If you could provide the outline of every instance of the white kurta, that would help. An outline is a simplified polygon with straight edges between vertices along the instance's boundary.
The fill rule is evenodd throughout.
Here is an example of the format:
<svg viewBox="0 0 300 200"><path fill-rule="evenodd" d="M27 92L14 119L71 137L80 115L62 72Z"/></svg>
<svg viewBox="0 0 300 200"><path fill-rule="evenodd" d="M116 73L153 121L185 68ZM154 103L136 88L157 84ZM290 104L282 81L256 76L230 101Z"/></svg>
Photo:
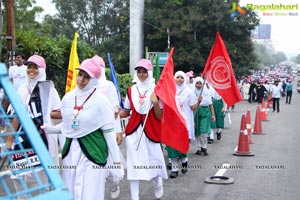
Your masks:
<svg viewBox="0 0 300 200"><path fill-rule="evenodd" d="M184 87L182 92L178 91L177 92L177 93L179 96L181 108L183 112L183 116L187 125L189 135L189 139L194 140L195 140L194 120L194 116L193 111L190 107L197 103L197 98L195 94L187 87Z"/></svg>
<svg viewBox="0 0 300 200"><path fill-rule="evenodd" d="M142 126L138 126L140 127L132 134L126 137L127 161L127 180L150 180L155 177L159 176L167 180L167 173L165 165L164 157L162 151L160 143L155 143L151 141L143 134L138 150L137 151L137 147L140 135L142 130Z"/></svg>
<svg viewBox="0 0 300 200"><path fill-rule="evenodd" d="M108 174L108 170L88 160L82 151L77 139L87 135L100 128L105 133L114 134L114 118L112 106L107 98L97 90L89 98L84 105L78 116L79 122L79 129L72 129L72 124L73 108L75 104L75 96L77 96L77 105L82 105L87 98L91 91L81 93L78 89L77 89L66 94L62 100L62 106L61 111L63 119L61 132L68 137L73 139L68 153L63 160L63 166L65 166L74 169L63 169L63 178L69 190L73 195L75 200L91 199L96 200L96 199L103 200L105 192L105 179ZM116 147L109 143L105 137L109 150L110 151L117 152ZM118 152L115 155L114 161L120 161ZM115 139L114 135L112 139Z"/></svg>
<svg viewBox="0 0 300 200"><path fill-rule="evenodd" d="M115 86L112 81L110 81L105 79L98 82L97 88L100 92L102 94L108 98L114 110L114 112L119 112L119 108L120 108L119 104L119 100L117 90ZM115 118L115 132L118 133L122 132L121 123L119 115L117 116L119 117ZM119 152L123 168L125 168L126 162L124 157L123 154L119 148ZM113 163L113 160L110 153L109 153L107 161L109 166L110 165ZM111 171L113 174L114 170L113 170L108 170ZM117 177L112 178L115 180L116 178Z"/></svg>
<svg viewBox="0 0 300 200"><path fill-rule="evenodd" d="M165 162L162 149L160 143L155 143L151 141L146 137L144 133L141 139L138 149L137 148L142 130L141 124L136 131L128 136L126 136L127 163L127 180L150 180L155 177L159 176L165 179L168 179ZM128 97L126 97L124 106L126 109L130 109L130 103Z"/></svg>

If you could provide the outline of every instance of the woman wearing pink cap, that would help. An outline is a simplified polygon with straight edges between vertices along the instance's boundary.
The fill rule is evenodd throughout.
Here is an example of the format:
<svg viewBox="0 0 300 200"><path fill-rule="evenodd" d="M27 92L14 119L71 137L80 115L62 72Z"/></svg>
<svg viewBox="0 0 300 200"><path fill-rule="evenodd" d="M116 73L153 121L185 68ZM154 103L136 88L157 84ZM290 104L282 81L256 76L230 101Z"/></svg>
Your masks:
<svg viewBox="0 0 300 200"><path fill-rule="evenodd" d="M100 200L104 200L105 188L105 179L108 174L108 169L115 168L115 175L122 179L124 173L120 161L119 151L117 146L114 125L114 111L109 101L97 88L98 81L102 74L99 63L94 57L83 61L80 66L76 81L76 88L65 95L62 100L61 110L62 116L62 123L54 127L46 127L57 132L61 131L67 138L62 153L64 170L63 171L63 178L70 192L72 193L75 200L83 200L87 199ZM114 162L108 166L107 159L109 152Z"/></svg>
<svg viewBox="0 0 300 200"><path fill-rule="evenodd" d="M160 144L160 120L162 116L162 107L156 96L153 92L154 88L152 65L150 61L142 58L135 69L137 70L137 77L136 84L128 88L128 93L125 99L124 109L120 114L121 118L127 117L132 112L128 123L125 130L126 138L127 160L127 177L130 183L131 197L132 200L139 200L139 180L153 180L155 191L155 197L160 199L163 195L163 187L162 178L167 179L167 173L163 153Z"/></svg>
<svg viewBox="0 0 300 200"><path fill-rule="evenodd" d="M92 58L101 66L101 75L98 81L97 88L104 95L108 98L114 110L115 118L115 126L116 140L118 145L122 144L123 138L123 134L121 126L120 115L119 117L120 108L119 99L118 95L117 90L113 82L106 79L105 72L105 64L104 60L100 56L96 55ZM114 170L109 169L109 174L107 178L106 177L107 185L108 187L109 185L110 192L112 199L117 199L120 193L120 181L117 176L116 178L114 175ZM124 162L125 164L125 160L122 153L120 149L119 148L120 157L123 165ZM108 160L108 164L113 163L113 162L111 158L113 157L109 153Z"/></svg>
<svg viewBox="0 0 300 200"><path fill-rule="evenodd" d="M25 64L27 67L27 81L18 88L18 93L23 101L24 105L27 109L29 114L33 121L36 126L39 133L46 146L49 147L49 152L53 160L58 164L58 150L54 148L51 144L52 137L48 135L48 132L44 131L41 127L43 123L51 124L51 119L57 119L61 118L61 113L59 112L60 106L60 98L52 82L46 81L46 75L45 71L47 66L43 57L36 55L29 57L29 58ZM32 147L26 135L22 135L18 138L13 138L13 136L9 137L7 141L6 145L8 149L13 148L16 150L21 149L20 144L22 144L25 149ZM29 185L29 188L38 185L37 181L33 175L30 171L22 177L25 182ZM36 155L33 150L29 155L29 159L32 162L30 166L35 166L40 165L40 161L36 159ZM23 187L18 179L17 181L14 181L14 186L17 191L22 191ZM38 173L43 183L47 183L48 180L43 171L39 171ZM19 129L20 124L17 118L13 118L12 124L15 130ZM21 162L24 157L20 157L13 156L13 160L16 162ZM26 198L24 195L19 198ZM15 112L12 109L11 112Z"/></svg>

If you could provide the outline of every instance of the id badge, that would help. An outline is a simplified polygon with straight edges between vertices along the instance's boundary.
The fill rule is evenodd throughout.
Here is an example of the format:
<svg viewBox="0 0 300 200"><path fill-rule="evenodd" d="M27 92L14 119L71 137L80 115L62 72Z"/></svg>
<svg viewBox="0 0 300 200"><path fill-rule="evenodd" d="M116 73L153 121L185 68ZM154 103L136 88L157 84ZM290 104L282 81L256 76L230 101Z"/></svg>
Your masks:
<svg viewBox="0 0 300 200"><path fill-rule="evenodd" d="M76 129L80 128L79 127L79 122L78 118L74 118L73 117L72 122L71 128Z"/></svg>

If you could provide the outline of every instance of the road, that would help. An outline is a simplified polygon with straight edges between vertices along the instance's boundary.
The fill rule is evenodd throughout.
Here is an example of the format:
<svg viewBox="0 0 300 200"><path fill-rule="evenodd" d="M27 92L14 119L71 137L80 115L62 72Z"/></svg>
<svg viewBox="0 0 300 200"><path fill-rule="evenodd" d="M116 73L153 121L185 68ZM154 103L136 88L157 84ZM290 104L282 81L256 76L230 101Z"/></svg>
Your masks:
<svg viewBox="0 0 300 200"><path fill-rule="evenodd" d="M268 116L269 121L262 121L262 128L266 135L253 135L254 144L250 144L250 150L254 153L254 157L246 157L234 156L233 153L237 146L240 132L241 116L249 110L251 114L252 128L254 127L257 103L250 104L246 101L241 102L236 105L234 112L230 112L232 124L228 124L228 118L226 119L225 128L222 133L222 139L208 146L209 157L195 155L196 150L195 146L191 145L189 153L189 166L196 169L190 169L187 174L183 175L180 173L176 179L169 179L164 181L164 193L163 200L233 200L267 200L265 199L280 200L284 199L291 200L298 200L300 195L300 190L298 189L300 174L299 170L300 164L300 158L299 154L300 150L300 123L299 119L300 109L300 95L294 90L293 98L291 104L285 104L285 99L282 98L280 102L281 108L280 113L272 112L272 108L268 110ZM205 179L215 175L224 163L230 164L231 168L227 170L223 175L234 179L234 183L227 185L208 184L204 182ZM140 187L140 200L150 200L154 199L154 190L152 186L152 182L142 181ZM129 183L125 180L121 182L121 189L120 200L129 200L130 196ZM107 190L106 195L106 199L111 199Z"/></svg>

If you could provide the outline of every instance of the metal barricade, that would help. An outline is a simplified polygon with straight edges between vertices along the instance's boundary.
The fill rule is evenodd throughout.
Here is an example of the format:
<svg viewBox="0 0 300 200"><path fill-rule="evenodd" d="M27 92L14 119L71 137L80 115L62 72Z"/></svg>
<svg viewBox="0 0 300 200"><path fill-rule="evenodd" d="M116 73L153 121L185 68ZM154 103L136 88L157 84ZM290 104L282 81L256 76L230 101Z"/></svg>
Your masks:
<svg viewBox="0 0 300 200"><path fill-rule="evenodd" d="M59 166L55 166L53 161L51 159L47 149L38 132L32 120L29 116L19 96L8 78L7 69L3 63L0 63L0 88L3 88L7 98L16 114L7 114L1 104L0 107L0 146L1 150L0 155L0 199L40 199L44 200L49 199L63 199L65 200L72 199L72 195L67 190L59 173ZM15 141L17 139L22 135L26 135L30 143L32 148L25 148L20 142L18 145L18 150L14 149L11 150L7 149L5 144L8 137L13 137ZM21 131L13 129L12 120L16 117L22 127Z"/></svg>

